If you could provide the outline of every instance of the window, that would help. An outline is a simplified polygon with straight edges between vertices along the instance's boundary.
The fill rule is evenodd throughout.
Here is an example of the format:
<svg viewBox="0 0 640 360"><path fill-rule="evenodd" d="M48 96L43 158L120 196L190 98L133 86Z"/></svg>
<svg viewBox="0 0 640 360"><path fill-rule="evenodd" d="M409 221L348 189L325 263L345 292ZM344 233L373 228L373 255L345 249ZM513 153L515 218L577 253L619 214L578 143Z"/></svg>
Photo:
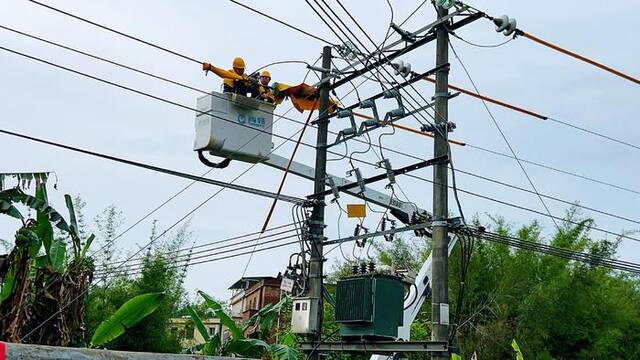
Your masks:
<svg viewBox="0 0 640 360"><path fill-rule="evenodd" d="M303 303L302 304L302 311L306 311L307 309L307 303L305 302Z"/></svg>
<svg viewBox="0 0 640 360"><path fill-rule="evenodd" d="M296 303L295 305L295 309L296 311L300 311L300 303Z"/></svg>
<svg viewBox="0 0 640 360"><path fill-rule="evenodd" d="M208 330L209 336L215 336L217 332L215 327L209 327Z"/></svg>

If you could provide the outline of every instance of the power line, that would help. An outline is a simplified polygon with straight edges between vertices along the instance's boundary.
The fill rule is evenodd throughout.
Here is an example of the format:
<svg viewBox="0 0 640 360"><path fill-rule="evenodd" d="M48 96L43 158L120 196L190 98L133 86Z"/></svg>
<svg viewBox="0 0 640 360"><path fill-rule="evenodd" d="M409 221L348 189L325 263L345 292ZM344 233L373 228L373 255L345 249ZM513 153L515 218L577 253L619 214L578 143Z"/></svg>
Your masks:
<svg viewBox="0 0 640 360"><path fill-rule="evenodd" d="M188 212L157 236L151 239L145 247L149 246L161 238L176 226L222 192L226 189L223 187ZM98 252L113 243L119 238L125 234L149 216L174 198L194 184L197 181L193 181L175 195L164 202L159 206L155 208L129 227L119 234L112 240L100 248ZM258 163L254 163L230 181L233 183L253 168ZM237 150L241 149L256 138L258 134L257 134L252 138L250 139ZM144 247L141 248L128 258L125 262L136 256ZM276 150L286 143L284 140L283 142L271 150L269 154ZM294 108L291 106L284 114L285 114ZM278 118L272 123L274 124L281 118ZM97 252L93 252L88 256L91 256ZM288 139L290 139L297 133L295 133ZM211 168L205 174L212 170ZM190 249L193 250L194 246ZM199 248L199 246L194 248Z"/></svg>
<svg viewBox="0 0 640 360"><path fill-rule="evenodd" d="M604 182L594 179L586 177L576 174L557 169L541 164L531 162L527 160L522 159L523 162L531 163L551 170L557 171L574 176L585 179L608 185L616 188L625 190L635 192L634 190L627 189L616 185ZM510 156L480 147L468 144L468 146L495 154L512 158L515 157ZM420 158L404 153L391 149L386 149L392 152L401 154L419 159ZM289 118L285 118L285 119L299 123L299 121ZM174 105L177 103L170 101L166 101ZM302 143L307 146L312 147L310 144ZM360 139L356 139L358 142L364 142ZM205 92L204 91L193 88L197 91ZM110 82L110 84L115 85L120 85ZM283 137L276 134L277 137ZM27 37L31 35L25 34ZM43 39L41 40L49 42ZM176 83L178 82L173 82Z"/></svg>
<svg viewBox="0 0 640 360"><path fill-rule="evenodd" d="M640 85L640 79L639 79L603 64L571 51L554 44L530 34L520 30L516 30L516 34L524 37L537 43L574 58L599 68L603 70L613 74L617 76L630 81L636 84L636 85Z"/></svg>
<svg viewBox="0 0 640 360"><path fill-rule="evenodd" d="M245 8L262 16L279 23L280 24L290 28L306 35L329 45L335 46L335 44L328 41L320 37L287 23L272 16L258 10L249 6L234 0L228 0L235 4Z"/></svg>
<svg viewBox="0 0 640 360"><path fill-rule="evenodd" d="M248 251L243 252L236 254L209 259L202 260L194 262L190 262L187 264L181 264L168 266L167 269L179 268L185 266L191 266L208 263L224 260L253 253L261 252L273 249L291 245L300 243L296 239L295 241L274 245L254 250ZM127 273L127 275L137 275L142 272L134 272L132 273Z"/></svg>
<svg viewBox="0 0 640 360"><path fill-rule="evenodd" d="M404 25L412 16L424 6L429 0L423 0L413 11L409 16L399 24L400 27Z"/></svg>
<svg viewBox="0 0 640 360"><path fill-rule="evenodd" d="M199 176L159 167L147 164L96 152L66 145L23 134L0 129L0 133L29 140L32 141L49 145L84 154L102 158L109 160L158 172L178 177L184 178L239 191L253 194L264 197L272 198L276 197L284 201L296 204L299 203L306 203L305 199L295 197L286 195L278 195L274 193L250 187L238 185L217 180L205 178Z"/></svg>
<svg viewBox="0 0 640 360"><path fill-rule="evenodd" d="M41 140L36 138L4 130L0 130L2 132L6 134L25 138L29 140L41 142L51 145L55 146L62 147L69 150L76 151L84 152L89 155L105 157L99 154L92 152L88 152L85 150L78 149L64 145L62 145L47 141L46 140L40 141ZM216 182L216 180L211 180L199 177L194 176L191 180L200 181L203 179L207 182ZM398 153L418 159L421 158L417 157L390 149L386 149L394 153ZM497 153L490 150L468 144L468 146L474 147L480 149L484 151L488 151L492 153ZM118 161L123 160L125 159L120 159L112 157L105 155L107 159ZM313 147L312 145L304 143L301 144L309 147ZM175 104L175 102L171 101L166 101L171 104ZM549 168L551 168L545 165L536 164L539 166L543 166ZM589 180L604 183L600 181L592 179ZM131 165L135 165L139 163L132 162ZM615 185L609 184L608 185L620 188ZM278 137L282 137L282 136L275 134ZM332 152L334 154L339 155L338 153ZM522 160L525 162L530 162L526 160ZM363 140L356 139L361 142ZM555 171L559 171L558 169L554 169ZM500 155L505 156L505 153ZM224 186L223 184L218 186ZM293 120L294 121L298 122L297 120ZM289 139L284 138L288 141ZM193 176L192 174L188 176ZM583 176L578 176L583 178ZM575 174L571 174L575 176ZM374 164L371 165L374 166ZM116 83L111 83L114 84ZM293 119L288 119L291 120ZM189 174L184 174L187 175ZM628 190L630 189L625 189Z"/></svg>
<svg viewBox="0 0 640 360"><path fill-rule="evenodd" d="M73 14L35 0L28 0L31 2L38 5L49 9L84 22L98 27L103 29L117 34L138 42L142 43L160 50L190 61L200 64L203 62L194 58L169 49L134 36L125 33L112 28L87 19Z"/></svg>
<svg viewBox="0 0 640 360"><path fill-rule="evenodd" d="M640 225L640 221L601 210L579 204L578 203L572 202L556 197L540 193L542 197L557 201L569 205L574 206L608 216ZM457 167L456 171L463 174L477 178L497 184L503 186L518 190L524 192L535 194L532 190L527 189L511 184L477 174L459 169Z"/></svg>
<svg viewBox="0 0 640 360"><path fill-rule="evenodd" d="M548 214L551 216L550 210L540 194L528 173L517 156L515 151L506 136L501 127L495 118L493 114L484 100L482 102L493 123L497 129L525 176L534 191ZM449 42L453 53L456 58L460 64L473 87L476 93L481 94L477 87L475 83L468 70L464 64L462 60L457 53L451 42ZM552 216L552 221L558 229L560 227Z"/></svg>
<svg viewBox="0 0 640 360"><path fill-rule="evenodd" d="M219 244L241 239L261 234L261 231L250 233L215 241L187 247L159 253L160 255L165 256L175 255L172 259L184 257L181 253L188 252L198 249L207 248ZM287 234L296 230L292 228L288 230L283 230L265 235L261 238L267 238ZM122 260L106 264L102 264L97 268L106 268L111 266L125 263L127 261ZM287 224L276 226L268 229L269 232L293 226L294 223ZM215 250L219 248L212 248L214 249L202 250L198 250L198 253ZM144 258L140 257L129 260L140 261Z"/></svg>
<svg viewBox="0 0 640 360"><path fill-rule="evenodd" d="M32 334L40 328L46 323L54 318L64 311L66 308L86 294L86 293L91 287L87 287L85 290L72 299L66 304L64 305L48 318L44 320L30 331L21 338L26 339ZM249 252L245 252L243 253L235 254L210 260L191 263L188 265L191 266L208 262L217 261L235 257L244 255ZM266 248L260 249L257 251L265 251L271 249L289 245L292 244L297 243L297 241L294 242L276 245ZM129 257L131 258L135 256L144 248L142 248ZM154 242L157 239L152 239L147 246ZM171 268L176 268L182 266L172 266Z"/></svg>
<svg viewBox="0 0 640 360"><path fill-rule="evenodd" d="M188 110L193 111L201 115L207 115L220 120L227 122L255 131L274 136L279 137L284 139L285 137L275 134L271 132L244 124L239 123L216 115L210 111L206 112L200 110L159 96L130 87L102 78L55 63L33 56L4 47L0 46L0 50L2 50L42 63L94 80L110 85L141 95L166 103Z"/></svg>
<svg viewBox="0 0 640 360"><path fill-rule="evenodd" d="M537 162L520 158L520 160L525 163L549 170L555 172L589 181L614 188L620 190L640 195L640 191L633 189L614 184L613 183L597 179L587 176L554 167ZM466 143L466 147L471 148L499 156L513 159L513 156L508 154L503 153L493 150L478 146L472 144Z"/></svg>
<svg viewBox="0 0 640 360"><path fill-rule="evenodd" d="M470 91L450 85L450 88L464 93L468 95L480 98L498 105L536 117L543 119L548 119L580 130L598 136L623 144L633 147L637 147L636 145L595 132L560 120L535 113L485 96L480 94L476 94ZM59 44L36 36L3 26L0 27L20 34L35 39L106 62L140 73L190 89L196 91L214 96L214 94L168 79L124 65L111 60L107 59ZM631 192L640 195L640 191L635 190L624 187L608 182L538 163L523 159L519 159L523 162L574 177L604 185L620 190ZM492 154L510 158L515 158L509 155L469 144L469 146ZM117 34L129 38L136 38L128 34L117 31L112 31ZM111 29L105 26L91 22L88 23L105 29L111 31ZM157 45L141 40L141 43L155 47ZM67 15L75 17L72 13L61 12ZM174 51L167 52L181 56ZM53 8L47 5L42 5L46 7ZM432 81L429 77L425 79ZM294 120L290 118L285 118L288 120Z"/></svg>
<svg viewBox="0 0 640 360"><path fill-rule="evenodd" d="M474 192L458 188L458 191L476 197L494 202L511 207L554 219L575 225L580 225L579 223L572 220L556 216L520 205L501 200ZM591 229L620 238L631 240L633 241L640 242L640 238L633 237L594 226L590 226ZM434 181L411 174L406 174L406 176L436 185ZM448 185L449 188L453 189L452 185Z"/></svg>
<svg viewBox="0 0 640 360"><path fill-rule="evenodd" d="M252 238L234 243L223 245L210 249L191 252L185 255L179 255L166 260L170 260L171 262L188 261L196 260L230 252L254 247L253 242L257 239ZM144 266L144 258L137 262L127 264L120 267L117 272L141 270ZM260 245L273 243L297 237L297 234L291 234L285 236L279 237L259 243ZM114 273L107 269L97 270L97 274ZM237 248L228 249L229 247L236 247ZM216 251L221 249L225 249L228 250ZM290 230L289 233L295 230ZM245 245L237 247L238 245ZM260 239L260 234L258 234Z"/></svg>
<svg viewBox="0 0 640 360"><path fill-rule="evenodd" d="M30 34L4 26L0 25L0 28L34 39L105 62L148 76L192 90L197 92L216 97L221 96L166 78L99 56L58 43ZM620 190L640 194L640 191L634 190L611 183L593 178L524 159L519 159L523 162L549 170L614 188ZM487 97L453 85L449 85L452 89L487 101L535 117L545 120L560 121L543 115L538 114L492 98ZM470 144L465 144L471 147L492 154L513 159L513 156ZM411 155L394 150L382 147L382 148L394 153L419 159ZM621 140L611 138L601 134L596 133L595 135L608 138L613 141L622 142ZM280 115L284 119L301 124L298 120ZM567 126L576 127L572 124L566 123ZM361 139L354 139L359 142L364 143ZM587 128L582 131L591 132ZM427 77L426 80L432 81L432 79ZM627 145L634 146L632 143ZM334 131L330 133L336 134Z"/></svg>
<svg viewBox="0 0 640 360"><path fill-rule="evenodd" d="M479 230L473 230L472 233L476 238L539 253L563 258L567 260L572 260L595 266L605 267L611 269L640 274L640 264L612 259L604 256L600 256L593 254L589 254L577 251L536 242Z"/></svg>
<svg viewBox="0 0 640 360"><path fill-rule="evenodd" d="M144 248L152 245L156 241L166 234L174 227L176 226L216 196L227 188L223 187L195 207L156 237L152 239L143 247L139 249L131 255L121 264L114 270L116 270L130 260L139 254ZM89 286L81 293L48 318L46 319L24 336L24 339L34 332L56 316L86 293L89 289ZM248 172L250 170L258 164L255 163L231 180L231 184ZM270 153L276 150L287 142L282 142L282 143L273 149L272 149ZM297 134L297 132L290 136L289 140ZM230 256L239 256L247 253ZM106 281L106 277L102 279ZM198 263L204 263L203 261ZM221 258L220 260L225 258Z"/></svg>
<svg viewBox="0 0 640 360"><path fill-rule="evenodd" d="M636 149L640 149L638 145L607 135L564 121L527 109L481 94L471 91L455 85L449 84L448 87L452 90L454 90L469 96L474 97L499 106L542 120L548 120L574 129L594 136ZM430 77L425 77L424 80L434 83L434 79Z"/></svg>

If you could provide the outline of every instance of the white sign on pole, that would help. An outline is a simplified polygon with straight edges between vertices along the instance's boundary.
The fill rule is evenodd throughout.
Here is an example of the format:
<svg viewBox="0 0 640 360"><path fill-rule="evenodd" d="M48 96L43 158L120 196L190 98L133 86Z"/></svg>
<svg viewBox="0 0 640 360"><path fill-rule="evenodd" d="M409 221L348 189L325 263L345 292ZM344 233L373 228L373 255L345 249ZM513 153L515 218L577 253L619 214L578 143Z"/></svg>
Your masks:
<svg viewBox="0 0 640 360"><path fill-rule="evenodd" d="M287 278L283 278L281 282L281 287L279 288L283 291L290 293L292 292L294 284L294 281L291 279Z"/></svg>

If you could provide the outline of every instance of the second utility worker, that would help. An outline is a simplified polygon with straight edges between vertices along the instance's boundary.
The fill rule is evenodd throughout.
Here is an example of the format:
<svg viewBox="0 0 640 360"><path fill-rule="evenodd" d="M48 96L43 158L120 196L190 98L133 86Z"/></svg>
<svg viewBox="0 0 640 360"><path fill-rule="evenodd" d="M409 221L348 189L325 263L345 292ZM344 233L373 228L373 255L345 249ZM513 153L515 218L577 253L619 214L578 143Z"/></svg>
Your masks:
<svg viewBox="0 0 640 360"><path fill-rule="evenodd" d="M258 94L257 98L265 101L271 103L275 103L275 97L269 83L271 80L271 76L270 72L265 70L260 73L260 82L258 85Z"/></svg>

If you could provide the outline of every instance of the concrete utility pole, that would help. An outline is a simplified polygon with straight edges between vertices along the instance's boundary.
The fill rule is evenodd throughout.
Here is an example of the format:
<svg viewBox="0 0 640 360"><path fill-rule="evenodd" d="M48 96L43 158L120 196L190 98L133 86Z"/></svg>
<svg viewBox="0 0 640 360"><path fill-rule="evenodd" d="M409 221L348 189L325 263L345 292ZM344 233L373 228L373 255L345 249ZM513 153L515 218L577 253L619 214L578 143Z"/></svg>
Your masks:
<svg viewBox="0 0 640 360"><path fill-rule="evenodd" d="M311 300L310 324L315 324L315 333L310 336L310 340L316 343L321 341L321 335L323 316L323 243L326 239L324 235L324 213L325 207L324 196L317 198L318 203L313 206L313 211L310 218L311 254L309 268L309 296ZM329 108L329 82L324 80L330 75L331 61L331 47L325 45L323 49L322 68L327 70L322 73L322 81L319 91L319 117L317 123L318 128L317 133L314 190L315 195L325 190L327 154L327 141L329 120L326 116ZM312 358L318 358L317 352Z"/></svg>
<svg viewBox="0 0 640 360"><path fill-rule="evenodd" d="M434 166L433 177L434 182L433 189L433 230L432 234L433 244L432 257L433 261L432 276L432 327L431 340L436 341L448 341L449 333L449 319L448 270L448 229L447 225L448 211L448 161ZM436 72L435 99L435 126L434 157L442 156L449 154L447 141L448 133L448 67ZM444 24L437 26L436 35L436 66L448 64L448 32ZM440 18L448 15L448 10L438 6L437 11ZM448 357L433 356L433 359L448 359Z"/></svg>

